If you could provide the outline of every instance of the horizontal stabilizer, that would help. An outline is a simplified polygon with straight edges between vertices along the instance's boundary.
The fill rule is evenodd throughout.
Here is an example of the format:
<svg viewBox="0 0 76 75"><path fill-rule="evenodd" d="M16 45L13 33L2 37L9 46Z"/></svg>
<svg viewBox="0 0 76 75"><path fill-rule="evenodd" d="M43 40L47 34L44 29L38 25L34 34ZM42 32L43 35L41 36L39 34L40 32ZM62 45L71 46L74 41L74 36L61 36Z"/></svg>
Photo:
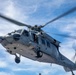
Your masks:
<svg viewBox="0 0 76 75"><path fill-rule="evenodd" d="M76 63L72 68L64 67L64 70L67 72L71 71L75 71L76 69Z"/></svg>
<svg viewBox="0 0 76 75"><path fill-rule="evenodd" d="M64 70L67 72L71 71L69 68L65 67L64 66Z"/></svg>

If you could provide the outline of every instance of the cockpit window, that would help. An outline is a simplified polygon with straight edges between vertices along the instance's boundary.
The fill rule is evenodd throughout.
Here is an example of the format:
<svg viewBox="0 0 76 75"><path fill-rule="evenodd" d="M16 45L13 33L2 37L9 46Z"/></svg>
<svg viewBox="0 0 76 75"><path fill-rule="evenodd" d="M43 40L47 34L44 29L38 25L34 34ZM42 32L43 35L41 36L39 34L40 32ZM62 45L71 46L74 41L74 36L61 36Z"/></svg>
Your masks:
<svg viewBox="0 0 76 75"><path fill-rule="evenodd" d="M22 34L25 36L29 36L29 35L28 31L24 30Z"/></svg>

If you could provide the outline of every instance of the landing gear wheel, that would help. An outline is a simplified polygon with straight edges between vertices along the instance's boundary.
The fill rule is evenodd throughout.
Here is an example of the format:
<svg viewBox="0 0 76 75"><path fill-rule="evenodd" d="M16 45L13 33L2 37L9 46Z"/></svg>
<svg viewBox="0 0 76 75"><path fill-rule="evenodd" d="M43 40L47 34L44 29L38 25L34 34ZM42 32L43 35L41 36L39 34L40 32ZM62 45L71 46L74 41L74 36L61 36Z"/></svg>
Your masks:
<svg viewBox="0 0 76 75"><path fill-rule="evenodd" d="M37 51L37 57L39 58L43 56L43 53L41 51Z"/></svg>
<svg viewBox="0 0 76 75"><path fill-rule="evenodd" d="M16 56L15 59L15 61L18 65L20 62L20 57Z"/></svg>

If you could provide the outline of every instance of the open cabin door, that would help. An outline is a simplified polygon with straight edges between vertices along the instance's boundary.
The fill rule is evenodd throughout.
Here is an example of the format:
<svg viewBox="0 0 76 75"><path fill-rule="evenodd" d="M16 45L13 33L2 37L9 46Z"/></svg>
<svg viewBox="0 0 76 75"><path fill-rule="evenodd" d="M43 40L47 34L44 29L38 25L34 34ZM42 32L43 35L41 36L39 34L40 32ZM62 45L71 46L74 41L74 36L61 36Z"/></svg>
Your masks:
<svg viewBox="0 0 76 75"><path fill-rule="evenodd" d="M33 42L38 44L39 43L39 39L37 35L34 33L32 33L32 38Z"/></svg>

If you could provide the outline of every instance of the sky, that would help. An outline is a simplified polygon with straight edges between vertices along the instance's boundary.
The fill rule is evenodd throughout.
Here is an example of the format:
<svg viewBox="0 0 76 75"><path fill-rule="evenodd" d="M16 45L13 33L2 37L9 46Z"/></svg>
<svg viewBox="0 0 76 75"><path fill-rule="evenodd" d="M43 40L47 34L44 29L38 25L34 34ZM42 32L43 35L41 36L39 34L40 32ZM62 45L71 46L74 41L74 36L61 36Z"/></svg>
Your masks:
<svg viewBox="0 0 76 75"><path fill-rule="evenodd" d="M0 13L1 13L10 17L26 24L33 25L38 24L36 25L40 25L44 24L49 21L63 13L76 6L76 0L0 0ZM69 72L65 72L63 68L64 67L54 64L42 63L37 61L33 61L27 58L23 57L21 57L21 62L20 64L16 64L14 61L15 56L11 55L8 53L7 53L5 48L1 45L0 46L0 75L39 75L37 74L42 73L42 75L71 75L71 73ZM61 42L59 50L60 52L72 61L75 62L72 59L73 55L74 57L75 51L73 48L74 43L76 43L76 40L74 39L65 38L53 35L52 33L59 33L64 34L71 35L75 36L76 34L76 12L75 12L73 13L72 13L54 22L49 24L43 28L44 31L51 36ZM22 27L16 26L16 25L6 21L2 19L0 19L0 36L2 36L17 29L25 28L27 27ZM76 73L76 71L73 72ZM75 45L74 48L76 47Z"/></svg>

